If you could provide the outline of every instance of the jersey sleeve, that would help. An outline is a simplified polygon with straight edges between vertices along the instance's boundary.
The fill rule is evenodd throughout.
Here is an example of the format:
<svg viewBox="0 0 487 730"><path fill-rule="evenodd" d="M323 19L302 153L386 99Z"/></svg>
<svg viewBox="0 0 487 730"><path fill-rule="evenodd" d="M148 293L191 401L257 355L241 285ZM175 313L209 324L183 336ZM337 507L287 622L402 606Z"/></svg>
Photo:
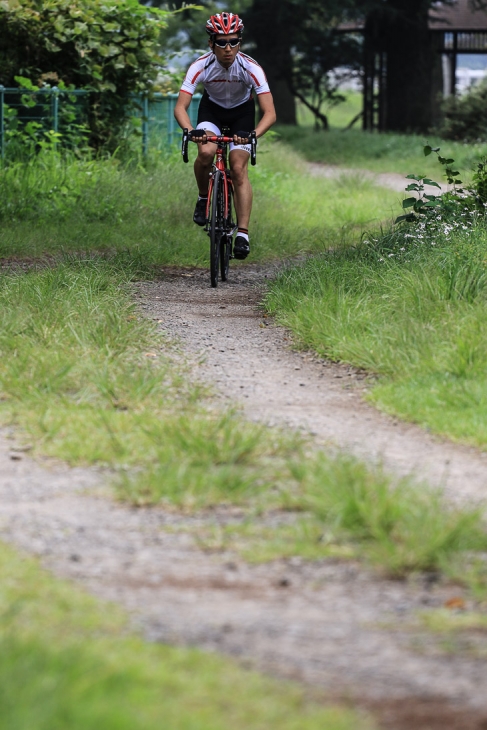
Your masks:
<svg viewBox="0 0 487 730"><path fill-rule="evenodd" d="M246 67L251 80L251 83L257 95L268 93L270 93L270 90L265 73L262 67L253 59L245 55Z"/></svg>
<svg viewBox="0 0 487 730"><path fill-rule="evenodd" d="M203 79L205 64L200 61L203 59L197 59L189 68L181 86L180 91L193 95L197 86Z"/></svg>

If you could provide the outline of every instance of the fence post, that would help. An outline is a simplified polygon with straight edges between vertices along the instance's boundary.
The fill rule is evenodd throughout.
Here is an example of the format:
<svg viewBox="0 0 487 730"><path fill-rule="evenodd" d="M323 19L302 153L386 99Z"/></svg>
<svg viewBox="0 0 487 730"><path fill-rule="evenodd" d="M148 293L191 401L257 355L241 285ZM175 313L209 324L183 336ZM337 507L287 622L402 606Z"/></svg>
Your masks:
<svg viewBox="0 0 487 730"><path fill-rule="evenodd" d="M59 91L58 87L54 86L51 91L52 101L53 130L56 134L58 132L59 122L59 118L58 114L59 110ZM58 147L57 146L57 138L54 139L54 148Z"/></svg>
<svg viewBox="0 0 487 730"><path fill-rule="evenodd" d="M5 155L4 148L4 99L5 87L2 85L0 85L0 153L2 161Z"/></svg>
<svg viewBox="0 0 487 730"><path fill-rule="evenodd" d="M146 157L148 153L148 147L149 125L149 105L148 96L145 92L142 99L142 152L144 157Z"/></svg>
<svg viewBox="0 0 487 730"><path fill-rule="evenodd" d="M54 86L51 91L52 93L52 108L53 124L53 128L54 132L58 133L59 121L58 115L59 109L59 91L58 87Z"/></svg>

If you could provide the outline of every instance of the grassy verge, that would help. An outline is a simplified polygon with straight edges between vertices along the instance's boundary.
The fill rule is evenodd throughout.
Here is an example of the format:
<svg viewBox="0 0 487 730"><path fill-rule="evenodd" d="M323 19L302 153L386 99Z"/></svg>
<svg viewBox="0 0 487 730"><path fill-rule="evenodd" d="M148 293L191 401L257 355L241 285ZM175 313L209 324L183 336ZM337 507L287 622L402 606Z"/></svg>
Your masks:
<svg viewBox="0 0 487 730"><path fill-rule="evenodd" d="M341 552L359 555L399 576L413 570L446 569L448 562L470 560L469 552L487 548L487 537L478 513L447 508L436 495L403 482L400 489L391 490L389 480L378 470L369 469L354 460L311 453L294 435L289 436L245 422L236 413L210 411L202 387L190 383L171 362L171 350L148 321L137 316L127 290L128 279L138 273L137 261L118 259L107 261L73 261L54 268L20 274L4 274L0 279L1 329L0 418L17 424L42 453L60 457L72 463L104 463L119 470L118 496L139 504L168 503L189 509L224 503L239 503L255 514L277 509L305 517L306 531L298 518L292 522L285 549L279 526L270 555L301 554L317 557Z"/></svg>
<svg viewBox="0 0 487 730"><path fill-rule="evenodd" d="M78 251L128 251L143 258L147 264L208 265L208 236L191 222L196 190L191 165L184 166L178 154L152 161L147 168L137 165L120 165L115 159L93 161L63 160L51 153L26 165L14 165L5 169L0 177L0 221L2 225L0 256L29 257ZM259 149L258 165L250 171L256 194L252 223L252 260L263 260L306 251L321 250L341 237L340 230L360 232L367 225L390 217L398 195L382 189L380 196L370 183L310 178L305 163L287 146L263 142Z"/></svg>
<svg viewBox="0 0 487 730"><path fill-rule="evenodd" d="M301 344L315 349L326 357L355 364L379 375L378 383L371 390L370 399L385 410L421 424L438 433L485 449L487 445L487 382L485 377L487 306L487 264L486 260L487 230L482 220L472 224L461 219L436 229L432 226L407 229L372 239L350 249L324 255L282 275L272 287L268 299L268 307L282 323L292 328Z"/></svg>
<svg viewBox="0 0 487 730"><path fill-rule="evenodd" d="M409 174L427 175L440 182L437 163L433 155L425 160L422 151L425 140L425 136L388 133L379 134L364 132L358 129L344 131L332 128L328 131L315 131L308 127L297 128L280 126L276 128L283 142L288 143L306 159L310 161L349 167L364 168L377 172L395 172L405 176ZM467 175L479 158L487 153L487 144L468 144L448 142L449 154ZM445 141L431 135L427 139L432 146L444 147Z"/></svg>
<svg viewBox="0 0 487 730"><path fill-rule="evenodd" d="M8 730L149 730L163 727L167 730L289 730L306 729L353 730L373 727L367 718L337 707L322 707L306 698L303 691L289 683L278 683L253 672L243 670L230 660L192 650L147 644L128 630L126 618L120 610L97 602L72 585L54 579L40 569L34 560L22 558L10 549L0 546L0 707L0 729Z"/></svg>
<svg viewBox="0 0 487 730"><path fill-rule="evenodd" d="M345 101L333 106L324 109L329 121L330 127L343 130L356 116L361 111L363 102L362 95L359 91L344 90ZM311 111L298 101L296 107L298 125L302 127L314 127L315 122L315 118ZM361 125L361 119L355 124L358 129Z"/></svg>

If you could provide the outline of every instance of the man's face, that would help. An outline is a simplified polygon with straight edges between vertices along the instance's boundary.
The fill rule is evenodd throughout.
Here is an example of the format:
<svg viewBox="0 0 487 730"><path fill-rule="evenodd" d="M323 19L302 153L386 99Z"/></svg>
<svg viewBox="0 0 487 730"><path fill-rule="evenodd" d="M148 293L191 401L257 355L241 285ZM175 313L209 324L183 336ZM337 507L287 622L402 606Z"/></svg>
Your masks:
<svg viewBox="0 0 487 730"><path fill-rule="evenodd" d="M236 34L232 34L230 35L220 35L216 37L213 44L210 39L210 46L214 52L220 64L225 68L229 68L234 61L237 54L240 49L240 40ZM221 47L222 43L226 43L225 47ZM230 44L230 42L235 44L233 48Z"/></svg>

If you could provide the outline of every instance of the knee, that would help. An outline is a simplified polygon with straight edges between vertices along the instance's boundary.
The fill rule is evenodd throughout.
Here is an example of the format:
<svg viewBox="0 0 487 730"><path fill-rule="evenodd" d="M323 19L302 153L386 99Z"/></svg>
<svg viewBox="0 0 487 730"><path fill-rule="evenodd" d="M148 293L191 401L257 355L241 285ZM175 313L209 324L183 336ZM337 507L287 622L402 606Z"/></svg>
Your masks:
<svg viewBox="0 0 487 730"><path fill-rule="evenodd" d="M213 152L208 151L203 148L199 148L197 160L202 166L206 167L211 165L213 161Z"/></svg>
<svg viewBox="0 0 487 730"><path fill-rule="evenodd" d="M247 172L247 168L245 165L241 165L237 164L237 165L232 166L232 178L233 182L237 185L242 185L248 177Z"/></svg>

